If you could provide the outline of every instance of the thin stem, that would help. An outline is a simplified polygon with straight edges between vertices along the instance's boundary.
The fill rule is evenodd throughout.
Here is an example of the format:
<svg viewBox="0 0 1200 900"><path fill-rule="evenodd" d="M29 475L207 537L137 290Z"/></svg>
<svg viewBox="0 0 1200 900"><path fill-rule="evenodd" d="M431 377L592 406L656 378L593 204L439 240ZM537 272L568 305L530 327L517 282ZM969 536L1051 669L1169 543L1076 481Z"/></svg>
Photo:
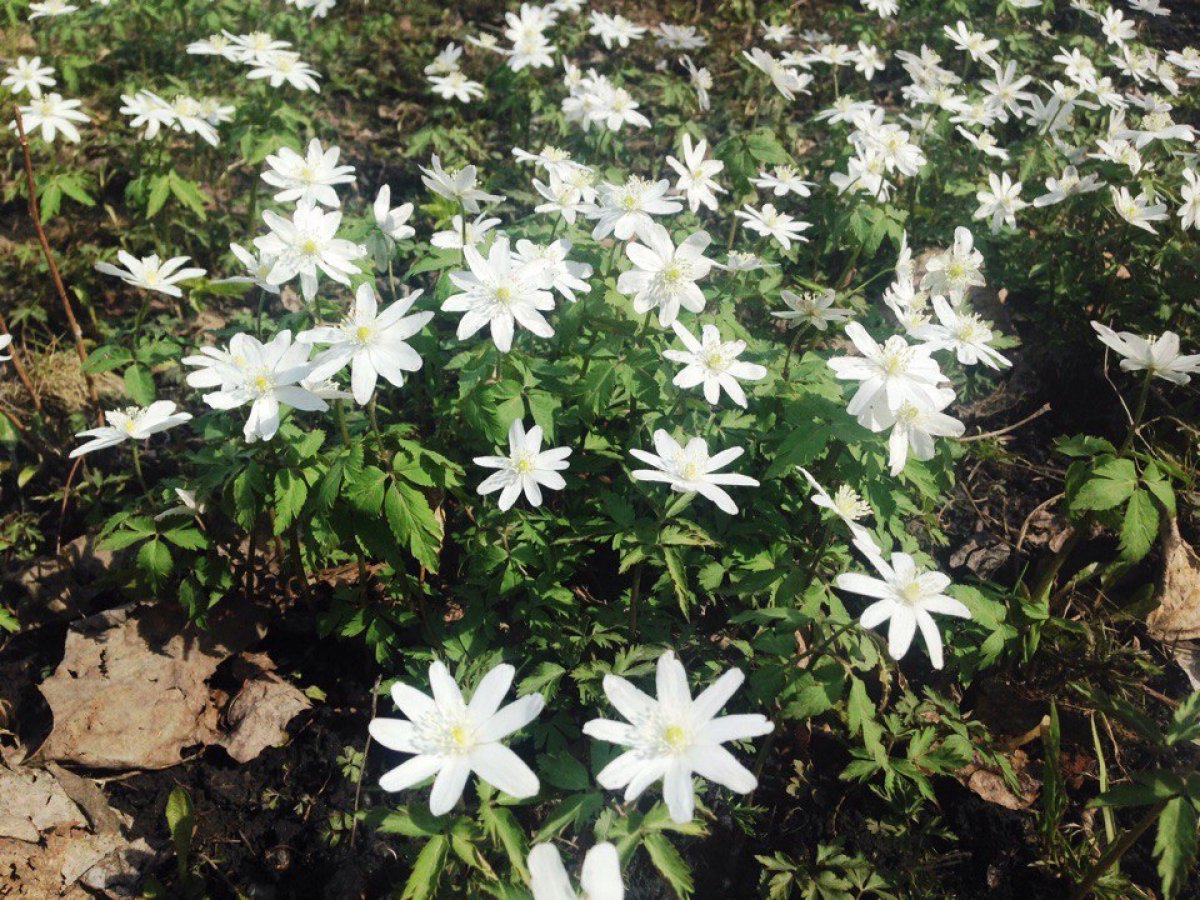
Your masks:
<svg viewBox="0 0 1200 900"><path fill-rule="evenodd" d="M630 592L629 625L631 636L636 641L638 634L638 610L643 570L643 564L640 562L635 565L632 575L632 582Z"/></svg>
<svg viewBox="0 0 1200 900"><path fill-rule="evenodd" d="M138 443L135 441L131 444L133 465L136 478L144 495L149 500L151 495L144 477L140 459L140 451Z"/></svg>
<svg viewBox="0 0 1200 900"><path fill-rule="evenodd" d="M1070 900L1084 900L1098 881L1149 828L1153 825L1172 798L1163 798L1151 806L1135 826L1114 843L1110 844L1104 854L1091 866L1070 896Z"/></svg>
<svg viewBox="0 0 1200 900"><path fill-rule="evenodd" d="M102 426L104 419L94 378L84 365L88 355L83 343L83 335L66 292L61 276L54 260L52 249L41 223L40 209L37 199L31 155L19 105L14 105L19 142L21 147L27 186L28 211L51 276L70 328L89 396L97 420Z"/></svg>
<svg viewBox="0 0 1200 900"><path fill-rule="evenodd" d="M13 337L1 312L0 315L0 334L9 335L12 339L7 349L7 353L19 380L29 394L35 410L41 412L41 399L34 387L22 360L22 355L17 350L15 337Z"/></svg>

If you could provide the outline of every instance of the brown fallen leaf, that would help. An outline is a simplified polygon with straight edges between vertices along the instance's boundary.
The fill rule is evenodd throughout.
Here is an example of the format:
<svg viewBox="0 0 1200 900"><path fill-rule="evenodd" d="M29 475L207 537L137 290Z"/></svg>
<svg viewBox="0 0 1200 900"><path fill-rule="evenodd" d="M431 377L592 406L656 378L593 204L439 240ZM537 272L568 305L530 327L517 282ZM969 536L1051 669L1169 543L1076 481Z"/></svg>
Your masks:
<svg viewBox="0 0 1200 900"><path fill-rule="evenodd" d="M311 703L300 690L280 677L274 670L274 664L265 654L248 653L233 661L233 674L244 680L241 688L231 701L225 713L225 724L230 733L220 741L232 758L239 762L247 762L258 756L264 749L284 743L288 738L286 726L296 715L311 708Z"/></svg>
<svg viewBox="0 0 1200 900"><path fill-rule="evenodd" d="M999 771L972 763L956 773L959 781L983 800L1011 810L1021 810L1029 808L1037 799L1041 783L1027 772L1028 756L1022 749L1016 749L1007 757L1017 781L1018 790L1014 791Z"/></svg>
<svg viewBox="0 0 1200 900"><path fill-rule="evenodd" d="M1200 638L1200 559L1190 545L1181 537L1176 519L1172 518L1163 526L1163 571L1155 598L1158 605L1147 617L1146 624L1151 635L1162 642L1167 643Z"/></svg>
<svg viewBox="0 0 1200 900"><path fill-rule="evenodd" d="M68 631L63 659L54 673L39 686L55 719L49 736L36 755L42 759L113 770L165 768L180 763L184 748L218 741L217 715L207 682L221 662L255 642L261 636L251 608L230 604L219 608L204 631L187 622L181 610L173 604L128 605L75 622Z"/></svg>
<svg viewBox="0 0 1200 900"><path fill-rule="evenodd" d="M105 576L127 554L118 554L98 548L93 537L84 535L64 546L58 555L37 560L25 569L4 579L18 587L20 595L15 605L15 615L24 628L83 616L89 612L91 603L105 588Z"/></svg>
<svg viewBox="0 0 1200 900"><path fill-rule="evenodd" d="M12 769L0 764L0 837L35 843L39 841L41 832L57 826L80 827L87 825L84 815L52 774L44 770L25 768Z"/></svg>

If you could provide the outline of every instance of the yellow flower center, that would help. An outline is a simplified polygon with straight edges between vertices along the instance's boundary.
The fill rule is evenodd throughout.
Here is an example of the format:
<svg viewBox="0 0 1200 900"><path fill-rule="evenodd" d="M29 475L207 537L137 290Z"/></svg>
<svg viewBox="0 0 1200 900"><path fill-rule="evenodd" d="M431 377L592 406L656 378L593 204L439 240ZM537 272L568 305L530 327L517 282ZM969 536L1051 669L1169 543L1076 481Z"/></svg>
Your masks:
<svg viewBox="0 0 1200 900"><path fill-rule="evenodd" d="M318 251L318 246L316 242L313 238L307 238L300 244L300 252L306 255L315 255Z"/></svg>
<svg viewBox="0 0 1200 900"><path fill-rule="evenodd" d="M359 325L355 330L355 338L360 342L365 342L371 337L371 330L370 326L364 325Z"/></svg>
<svg viewBox="0 0 1200 900"><path fill-rule="evenodd" d="M677 752L686 748L687 742L687 735L684 729L680 726L676 724L669 724L663 729L662 736L663 742L672 750Z"/></svg>

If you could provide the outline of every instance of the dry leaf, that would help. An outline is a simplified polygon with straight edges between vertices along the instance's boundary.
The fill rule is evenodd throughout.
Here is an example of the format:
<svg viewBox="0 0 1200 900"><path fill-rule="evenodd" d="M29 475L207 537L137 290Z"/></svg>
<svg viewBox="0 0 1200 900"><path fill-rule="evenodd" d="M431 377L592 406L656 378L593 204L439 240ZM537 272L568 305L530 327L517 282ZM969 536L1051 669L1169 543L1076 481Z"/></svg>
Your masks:
<svg viewBox="0 0 1200 900"><path fill-rule="evenodd" d="M1176 520L1171 518L1163 529L1163 571L1156 598L1158 605L1147 617L1147 627L1153 637L1166 643L1200 638L1200 559L1189 544L1181 538Z"/></svg>
<svg viewBox="0 0 1200 900"><path fill-rule="evenodd" d="M40 833L56 826L74 827L85 826L87 822L80 810L51 773L43 770L20 768L15 770L0 765L0 836L35 843L40 840Z"/></svg>
<svg viewBox="0 0 1200 900"><path fill-rule="evenodd" d="M285 743L288 737L286 727L295 716L311 707L311 703L302 692L275 673L273 663L265 654L246 654L234 661L234 675L244 679L243 686L230 703L225 715L226 725L230 732L221 742L233 759L243 763L255 758L266 748Z"/></svg>

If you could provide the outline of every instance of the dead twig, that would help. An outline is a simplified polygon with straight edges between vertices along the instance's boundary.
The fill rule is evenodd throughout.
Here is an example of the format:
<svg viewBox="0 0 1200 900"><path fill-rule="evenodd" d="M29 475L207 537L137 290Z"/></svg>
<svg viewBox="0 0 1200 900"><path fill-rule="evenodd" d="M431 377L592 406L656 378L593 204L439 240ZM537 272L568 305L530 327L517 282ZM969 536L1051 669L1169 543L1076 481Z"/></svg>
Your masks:
<svg viewBox="0 0 1200 900"><path fill-rule="evenodd" d="M15 106L15 118L22 154L27 186L28 211L51 276L71 331L92 406L99 424L103 425L104 417L94 379L84 366L87 356L82 333L55 262L50 244L41 223L40 211L37 199L31 155L19 106Z"/></svg>
<svg viewBox="0 0 1200 900"><path fill-rule="evenodd" d="M959 438L959 442L966 443L1004 435L1013 431L1049 412L1051 408L1051 404L1047 403L1033 413L1015 423L993 431L964 436Z"/></svg>
<svg viewBox="0 0 1200 900"><path fill-rule="evenodd" d="M371 743L371 737L369 731L364 743L361 763L357 775L351 822L350 845L353 849L355 842L358 822L357 815L360 803L363 777L365 773L367 762L367 757ZM372 720L376 717L379 687L381 678L377 676L372 692L371 716Z"/></svg>
<svg viewBox="0 0 1200 900"><path fill-rule="evenodd" d="M10 331L2 313L0 313L0 335L8 335L13 338L8 349L8 354L11 358L11 363L19 379L29 394L33 403L35 411L41 411L41 399L34 386L22 361L22 354L18 351L15 338Z"/></svg>

